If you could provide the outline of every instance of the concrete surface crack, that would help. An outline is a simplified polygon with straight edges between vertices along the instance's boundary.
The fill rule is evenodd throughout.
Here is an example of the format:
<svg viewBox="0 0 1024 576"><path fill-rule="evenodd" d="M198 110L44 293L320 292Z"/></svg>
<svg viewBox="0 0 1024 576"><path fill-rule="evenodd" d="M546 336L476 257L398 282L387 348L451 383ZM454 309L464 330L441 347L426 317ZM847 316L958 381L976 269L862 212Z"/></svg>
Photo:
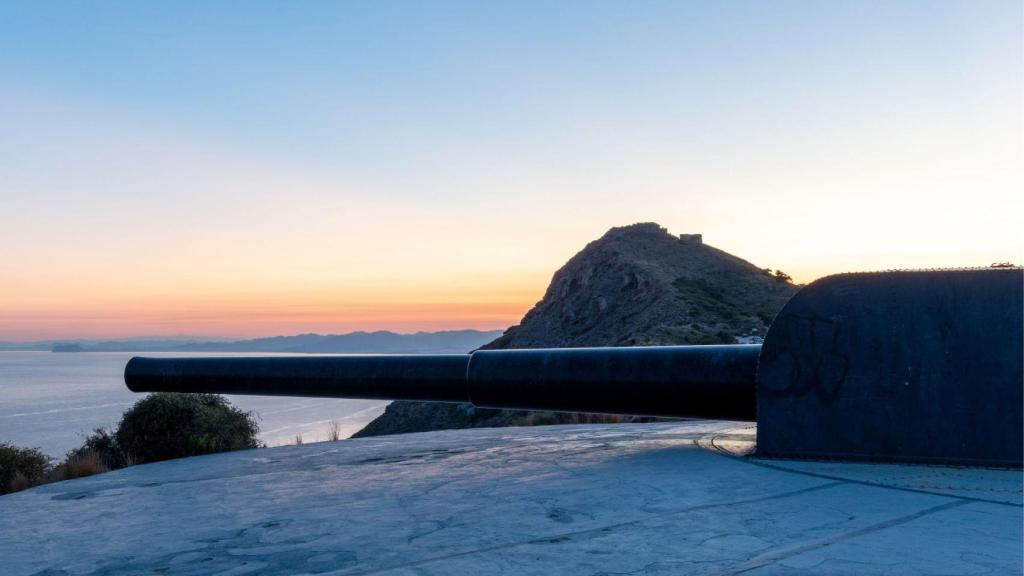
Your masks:
<svg viewBox="0 0 1024 576"><path fill-rule="evenodd" d="M972 503L967 500L956 500L935 506L907 515L874 524L855 530L801 545L772 551L755 557L739 565L723 571L716 573L712 576L733 576L766 566L803 553L823 548L841 542L904 524L929 515Z"/></svg>

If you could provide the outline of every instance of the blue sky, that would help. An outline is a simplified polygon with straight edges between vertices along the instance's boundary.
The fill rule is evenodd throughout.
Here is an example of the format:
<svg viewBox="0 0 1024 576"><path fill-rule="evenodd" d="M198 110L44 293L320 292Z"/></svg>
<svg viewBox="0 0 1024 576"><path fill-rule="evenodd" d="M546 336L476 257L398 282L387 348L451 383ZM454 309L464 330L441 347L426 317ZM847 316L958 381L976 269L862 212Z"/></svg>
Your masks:
<svg viewBox="0 0 1024 576"><path fill-rule="evenodd" d="M580 133L627 126L626 140L646 131L690 152L711 146L733 149L761 131L836 131L863 116L875 120L881 106L898 113L913 105L940 114L954 112L949 106L978 105L970 83L986 75L986 64L1013 75L1014 49L1020 47L1020 9L1018 3L866 2L560 2L485 3L415 2L347 3L331 2L67 3L9 3L1 10L4 78L22 90L42 92L136 122L158 122L225 145L240 147L325 173L384 179L401 167L427 171L449 153L505 162L522 154L550 156L552 161L579 159ZM1005 87L1021 86L1019 69Z"/></svg>
<svg viewBox="0 0 1024 576"><path fill-rule="evenodd" d="M12 249L0 257L0 274L13 280L0 289L0 336L92 333L215 331L225 325L252 334L313 328L499 326L514 320L537 299L554 268L610 226L654 219L675 232L703 232L710 243L764 266L786 269L802 280L843 270L987 263L1021 259L1022 117L1022 15L1018 2L174 2L11 2L0 5L0 120L8 128L0 146L0 242ZM254 310L274 310L273 319L242 326ZM297 321L295 303L314 304ZM460 316L459 308L495 311Z"/></svg>

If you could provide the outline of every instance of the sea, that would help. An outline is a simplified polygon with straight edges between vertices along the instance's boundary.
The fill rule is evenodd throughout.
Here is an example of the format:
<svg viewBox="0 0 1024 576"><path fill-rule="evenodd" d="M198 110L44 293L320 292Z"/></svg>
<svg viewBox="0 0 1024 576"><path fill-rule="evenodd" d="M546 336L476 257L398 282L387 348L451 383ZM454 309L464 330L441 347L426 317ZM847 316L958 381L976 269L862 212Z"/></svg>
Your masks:
<svg viewBox="0 0 1024 576"><path fill-rule="evenodd" d="M128 391L123 380L124 366L133 355L158 357L247 356L243 354L88 352L0 351L0 440L20 447L34 447L56 458L81 445L86 436L96 428L116 426L123 412L144 396ZM253 411L258 417L261 439L269 446L295 443L298 436L304 443L328 440L332 422L338 422L342 438L350 436L382 413L388 402L376 400L359 400L244 396L228 395L232 404L246 411Z"/></svg>

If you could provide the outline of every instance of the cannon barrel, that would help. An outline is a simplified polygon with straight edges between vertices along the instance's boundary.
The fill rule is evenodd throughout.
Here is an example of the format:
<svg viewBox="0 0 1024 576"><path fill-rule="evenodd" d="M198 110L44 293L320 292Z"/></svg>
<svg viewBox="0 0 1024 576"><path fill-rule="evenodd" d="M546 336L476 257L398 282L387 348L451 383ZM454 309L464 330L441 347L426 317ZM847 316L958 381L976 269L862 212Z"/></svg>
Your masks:
<svg viewBox="0 0 1024 576"><path fill-rule="evenodd" d="M460 354L443 355L394 355L166 358L133 357L125 368L125 383L134 392L174 391L178 392L375 399L397 399L467 402L466 377L469 356Z"/></svg>
<svg viewBox="0 0 1024 576"><path fill-rule="evenodd" d="M484 350L465 355L364 355L287 357L133 358L125 369L125 382L135 392L165 391L461 402L471 402L478 407L744 420L754 420L756 411L755 375L760 345L729 345L515 350Z"/></svg>

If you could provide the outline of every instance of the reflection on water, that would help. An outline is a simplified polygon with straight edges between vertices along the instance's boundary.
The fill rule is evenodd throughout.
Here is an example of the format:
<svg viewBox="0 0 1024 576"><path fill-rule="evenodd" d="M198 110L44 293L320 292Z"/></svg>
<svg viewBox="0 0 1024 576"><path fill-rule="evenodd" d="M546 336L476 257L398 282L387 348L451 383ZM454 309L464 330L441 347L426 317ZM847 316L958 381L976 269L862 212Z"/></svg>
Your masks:
<svg viewBox="0 0 1024 576"><path fill-rule="evenodd" d="M94 428L115 425L125 409L142 396L131 392L123 384L123 369L129 358L140 353L117 352L75 353L31 352L0 352L0 441L22 446L38 447L51 456L60 456L81 444L84 437ZM229 396L231 402L242 409L255 411L260 416L261 438L269 445L292 443L298 434L307 442L327 440L330 422L338 421L342 437L348 437L384 411L387 402L376 400L355 400L245 396ZM145 352L145 356L223 356L227 354L173 353Z"/></svg>

